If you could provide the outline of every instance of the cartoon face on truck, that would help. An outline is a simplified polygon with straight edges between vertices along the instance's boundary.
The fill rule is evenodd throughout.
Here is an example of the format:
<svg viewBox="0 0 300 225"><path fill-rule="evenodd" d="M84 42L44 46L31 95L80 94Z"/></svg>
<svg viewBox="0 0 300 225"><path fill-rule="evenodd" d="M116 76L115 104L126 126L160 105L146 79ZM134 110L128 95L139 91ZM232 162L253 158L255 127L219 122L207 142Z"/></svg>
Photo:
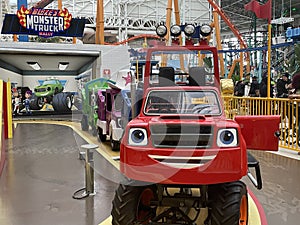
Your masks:
<svg viewBox="0 0 300 225"><path fill-rule="evenodd" d="M246 174L246 145L241 135L241 131L237 123L233 121L227 121L224 115L218 90L214 87L165 87L148 88L141 112L137 117L128 123L125 135L122 140L121 147L121 170L129 177L136 180L141 180L158 183L171 183L178 184L183 183L204 184L229 181L233 179L237 180Z"/></svg>
<svg viewBox="0 0 300 225"><path fill-rule="evenodd" d="M234 120L226 118L223 101L220 91L220 81L218 65L218 53L216 48L200 42L198 46L194 46L190 39L190 45L184 47L180 46L160 46L147 49L142 98L137 91L131 91L130 99L142 99L142 103L136 107L132 107L133 115L126 114L129 121L126 125L120 148L120 171L130 180L119 185L113 201L112 216L112 224L196 224L227 225L248 224L248 197L246 185L240 179L247 174L251 181L260 190L262 186L259 165L255 158L248 152L247 148L263 150L278 150L278 138L274 136L279 126L280 116L236 116ZM152 66L150 61L158 61L159 69L158 79L151 79ZM207 209L208 216L199 222L195 222L202 209ZM166 34L167 28L161 25L157 27L158 34L161 38ZM256 177L253 177L247 167L255 167ZM203 25L199 28L204 34L208 29L209 25ZM181 32L181 27L173 25L170 30ZM191 31L192 25L185 25Z"/></svg>
<svg viewBox="0 0 300 225"><path fill-rule="evenodd" d="M241 179L247 173L247 161L246 142L242 134L241 128L236 121L226 119L220 91L218 67L216 50L208 46L202 48L198 46L187 50L181 47L168 47L168 50L160 49L150 49L151 55L148 59L154 58L165 65L159 68L158 84L150 80L151 66L145 68L143 103L138 116L128 123L121 144L120 159L122 172L131 179L157 183L180 184L203 184L222 183ZM203 61L205 57L209 61L209 65ZM176 67L183 66L180 70ZM177 80L181 77L180 82Z"/></svg>

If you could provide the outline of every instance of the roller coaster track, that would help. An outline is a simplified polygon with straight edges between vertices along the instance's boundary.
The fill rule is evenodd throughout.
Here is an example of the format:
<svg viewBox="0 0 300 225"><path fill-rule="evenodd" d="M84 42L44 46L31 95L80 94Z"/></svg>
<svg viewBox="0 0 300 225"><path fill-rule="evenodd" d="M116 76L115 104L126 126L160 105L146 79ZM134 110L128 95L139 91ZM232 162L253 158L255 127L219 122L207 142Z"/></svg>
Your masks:
<svg viewBox="0 0 300 225"><path fill-rule="evenodd" d="M156 35L146 34L140 34L142 35L138 35L127 39L119 42L111 43L104 43L107 45L121 45L134 40L142 38L146 38L159 39L160 37Z"/></svg>
<svg viewBox="0 0 300 225"><path fill-rule="evenodd" d="M220 16L222 18L232 31L235 36L237 37L240 42L240 43L243 48L247 48L248 47L241 34L237 28L232 24L230 20L226 14L219 6L215 1L216 0L208 0L208 1L210 4L217 12ZM131 38L124 40L120 42L114 43L111 45L119 45L124 44L133 40L146 37L147 38L154 38L158 39L159 37L155 35L143 34L141 35L135 36ZM108 44L107 42L106 44Z"/></svg>
<svg viewBox="0 0 300 225"><path fill-rule="evenodd" d="M213 7L228 26L232 31L233 33L238 39L240 41L241 47L246 48L247 48L247 45L238 29L232 24L230 20L226 14L216 2L215 0L208 0L209 4ZM155 35L149 35L143 34L145 35L140 35L130 38L126 40L120 41L122 42L113 43L113 45L119 45L124 44L133 40L141 38L153 38L157 39L159 37ZM55 0L42 0L36 3L35 3L33 7L42 8L46 7L48 5L54 1Z"/></svg>
<svg viewBox="0 0 300 225"><path fill-rule="evenodd" d="M215 0L208 0L208 1L213 8L217 11L220 16L228 26L236 37L237 37L241 44L243 48L247 48L247 45L238 29L232 24L230 20L226 14L216 2Z"/></svg>
<svg viewBox="0 0 300 225"><path fill-rule="evenodd" d="M240 43L240 47L244 49L247 49L248 47L241 34L238 29L234 26L226 14L217 3L215 0L208 0L209 3L218 14L228 26L239 41ZM228 77L231 77L234 70L235 63L239 61L240 63L240 76L242 79L243 73L243 62L242 60L243 56L241 55L239 60L234 61L233 65L231 67ZM247 72L250 72L250 56L249 52L245 52L245 57L247 64L246 68Z"/></svg>
<svg viewBox="0 0 300 225"><path fill-rule="evenodd" d="M55 0L42 0L38 2L37 2L32 6L35 8L44 8L45 7L54 1Z"/></svg>

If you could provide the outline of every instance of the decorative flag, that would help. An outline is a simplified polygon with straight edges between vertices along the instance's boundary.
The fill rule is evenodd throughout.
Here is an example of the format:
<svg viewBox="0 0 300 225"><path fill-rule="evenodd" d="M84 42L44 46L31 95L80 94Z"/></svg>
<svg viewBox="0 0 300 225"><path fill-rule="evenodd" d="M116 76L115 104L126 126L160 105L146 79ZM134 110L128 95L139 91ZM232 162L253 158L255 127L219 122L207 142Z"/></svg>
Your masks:
<svg viewBox="0 0 300 225"><path fill-rule="evenodd" d="M269 24L271 20L271 15L272 1L270 0L268 0L265 4L261 5L260 3L255 0L250 0L252 1L245 5L244 6L245 10L251 11L255 13L258 18L267 19L268 19Z"/></svg>

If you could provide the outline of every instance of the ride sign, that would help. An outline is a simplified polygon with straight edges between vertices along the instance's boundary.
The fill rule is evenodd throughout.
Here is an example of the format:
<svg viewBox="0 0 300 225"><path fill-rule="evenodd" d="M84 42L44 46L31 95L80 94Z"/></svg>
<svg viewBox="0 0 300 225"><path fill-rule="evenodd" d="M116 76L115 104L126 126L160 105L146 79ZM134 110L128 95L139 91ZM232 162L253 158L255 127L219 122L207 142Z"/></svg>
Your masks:
<svg viewBox="0 0 300 225"><path fill-rule="evenodd" d="M83 31L85 24L85 19L72 19L72 16L66 8L62 10L54 9L48 9L34 8L28 9L21 5L21 8L17 11L17 15L10 14L6 14L3 23L2 34L25 34L36 35L44 37L62 36L75 37L80 37L83 35Z"/></svg>
<svg viewBox="0 0 300 225"><path fill-rule="evenodd" d="M18 10L17 14L20 23L25 29L37 31L39 36L48 37L52 37L54 33L68 29L70 27L70 23L72 19L72 15L68 11L66 8L64 10L44 9L33 8L31 9L27 9L23 6Z"/></svg>
<svg viewBox="0 0 300 225"><path fill-rule="evenodd" d="M299 26L298 28L294 28L290 27L288 28L287 28L286 32L286 36L287 38L296 39L300 39L300 30Z"/></svg>

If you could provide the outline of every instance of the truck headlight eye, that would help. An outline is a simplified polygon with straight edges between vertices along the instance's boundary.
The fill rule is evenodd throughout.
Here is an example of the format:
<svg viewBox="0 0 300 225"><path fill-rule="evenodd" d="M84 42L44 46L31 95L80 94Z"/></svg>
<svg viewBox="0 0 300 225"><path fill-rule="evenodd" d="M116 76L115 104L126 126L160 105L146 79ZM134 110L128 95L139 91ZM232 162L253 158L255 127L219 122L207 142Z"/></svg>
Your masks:
<svg viewBox="0 0 300 225"><path fill-rule="evenodd" d="M148 144L147 137L147 131L145 129L139 128L131 128L129 131L129 145L144 146Z"/></svg>
<svg viewBox="0 0 300 225"><path fill-rule="evenodd" d="M233 128L229 128L231 129L221 129L218 131L217 138L217 145L220 147L233 147L238 145L237 134L237 130Z"/></svg>

